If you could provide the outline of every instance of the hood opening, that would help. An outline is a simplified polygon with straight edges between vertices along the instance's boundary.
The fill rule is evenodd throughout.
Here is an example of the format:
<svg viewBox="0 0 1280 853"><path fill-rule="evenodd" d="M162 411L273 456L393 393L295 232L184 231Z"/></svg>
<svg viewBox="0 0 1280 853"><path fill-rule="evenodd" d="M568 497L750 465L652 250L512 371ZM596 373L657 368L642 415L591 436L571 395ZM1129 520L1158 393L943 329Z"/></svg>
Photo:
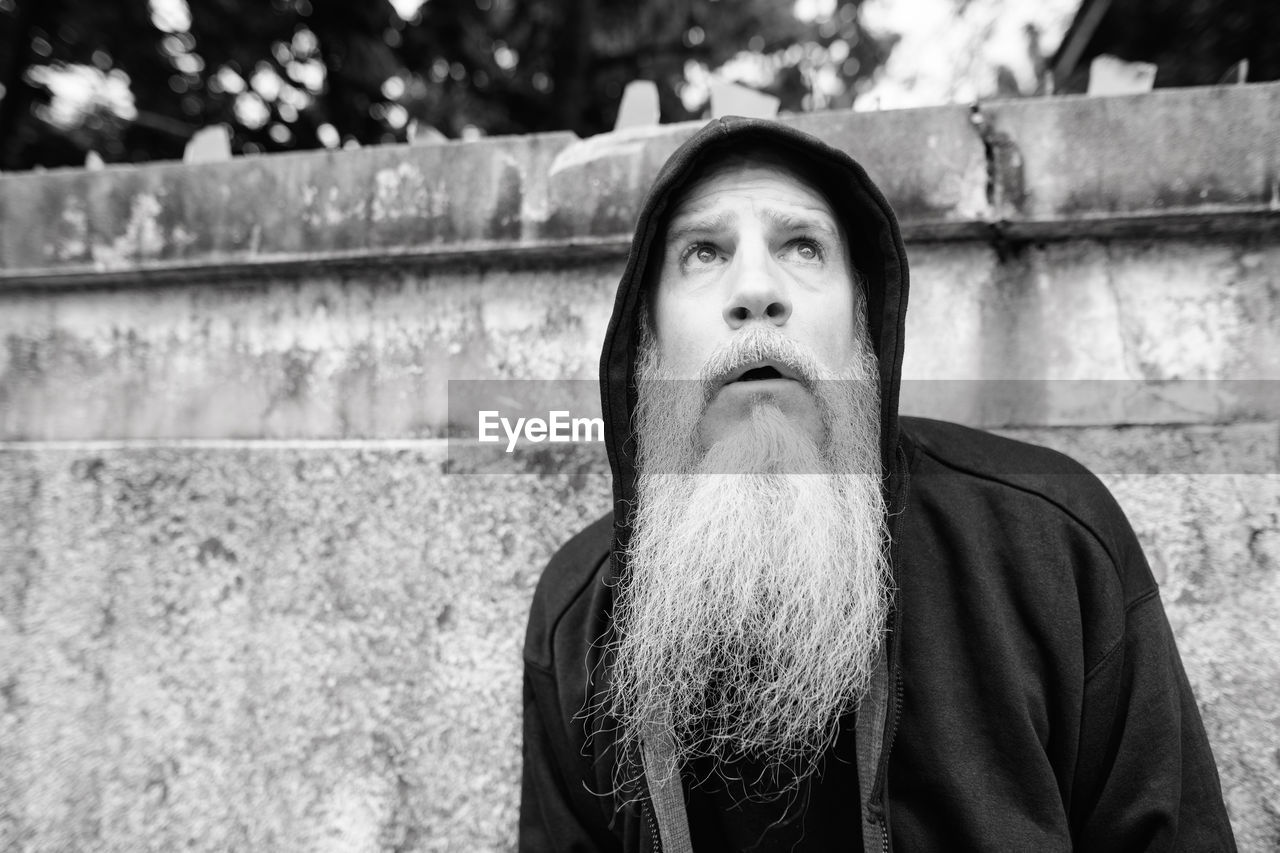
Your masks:
<svg viewBox="0 0 1280 853"><path fill-rule="evenodd" d="M634 374L644 291L655 281L661 260L661 242L669 209L707 164L723 156L749 148L765 148L779 155L788 165L823 189L848 237L853 266L864 277L868 328L878 360L881 402L881 460L887 489L898 442L897 414L908 281L907 261L895 215L879 189L850 155L788 125L773 121L728 117L712 121L698 131L671 156L660 171L643 204L602 350L600 380L607 449L613 476L615 540L615 559L629 538L629 515L635 499L635 444L631 429L636 397Z"/></svg>

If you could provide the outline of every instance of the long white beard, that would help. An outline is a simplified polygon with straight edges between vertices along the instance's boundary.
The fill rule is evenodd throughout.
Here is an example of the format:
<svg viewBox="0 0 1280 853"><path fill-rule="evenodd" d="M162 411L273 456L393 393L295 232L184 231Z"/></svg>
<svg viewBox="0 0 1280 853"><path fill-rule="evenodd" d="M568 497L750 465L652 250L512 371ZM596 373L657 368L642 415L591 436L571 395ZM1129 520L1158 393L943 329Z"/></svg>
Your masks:
<svg viewBox="0 0 1280 853"><path fill-rule="evenodd" d="M639 437L637 499L625 574L616 598L607 706L620 728L619 786L633 782L642 732L656 725L670 734L675 748L665 773L702 757L720 769L743 757L763 768L762 795L784 794L809 775L838 732L839 716L855 707L866 691L883 637L891 593L879 444L879 407L875 356L865 347L858 362L837 372L826 371L779 334L761 330L737 336L733 347L712 357L701 381L664 380L652 340L642 344L636 429ZM702 453L696 444L697 427L706 398L706 380L738 365L770 356L800 368L816 393L827 434L822 448L771 403L756 404L749 422Z"/></svg>

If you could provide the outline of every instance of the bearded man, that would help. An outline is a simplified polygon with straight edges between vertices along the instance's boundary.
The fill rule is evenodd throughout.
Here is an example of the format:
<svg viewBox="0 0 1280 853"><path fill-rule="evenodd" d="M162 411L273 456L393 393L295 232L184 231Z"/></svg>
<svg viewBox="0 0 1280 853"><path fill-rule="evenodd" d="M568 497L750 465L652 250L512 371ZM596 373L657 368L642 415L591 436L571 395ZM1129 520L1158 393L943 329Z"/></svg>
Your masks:
<svg viewBox="0 0 1280 853"><path fill-rule="evenodd" d="M961 427L897 415L907 288L907 260L892 210L862 169L845 154L780 123L724 118L708 125L671 156L644 203L602 354L601 383L615 498L614 512L577 535L552 559L535 594L526 640L521 850L666 850L1233 850L1234 844L1208 743L1149 569L1121 511L1098 481L1065 456Z"/></svg>

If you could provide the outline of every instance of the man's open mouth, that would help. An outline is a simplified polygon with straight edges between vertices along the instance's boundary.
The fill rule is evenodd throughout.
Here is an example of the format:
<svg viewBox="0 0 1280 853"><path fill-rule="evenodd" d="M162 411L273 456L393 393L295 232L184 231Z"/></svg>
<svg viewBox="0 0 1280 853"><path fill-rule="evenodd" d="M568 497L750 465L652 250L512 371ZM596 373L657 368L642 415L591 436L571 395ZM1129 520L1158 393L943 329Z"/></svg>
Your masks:
<svg viewBox="0 0 1280 853"><path fill-rule="evenodd" d="M741 382L757 381L761 380L786 378L777 368L770 366L762 366L750 370L741 375L736 381Z"/></svg>
<svg viewBox="0 0 1280 853"><path fill-rule="evenodd" d="M770 359L764 359L745 364L726 374L711 384L707 399L713 396L727 386L741 383L756 382L765 382L773 380L784 380L797 382L811 391L810 384L799 374L798 370L782 361Z"/></svg>
<svg viewBox="0 0 1280 853"><path fill-rule="evenodd" d="M721 385L726 385L741 382L773 380L783 379L787 380L800 381L797 370L786 363L773 359L764 359L743 364L723 377Z"/></svg>

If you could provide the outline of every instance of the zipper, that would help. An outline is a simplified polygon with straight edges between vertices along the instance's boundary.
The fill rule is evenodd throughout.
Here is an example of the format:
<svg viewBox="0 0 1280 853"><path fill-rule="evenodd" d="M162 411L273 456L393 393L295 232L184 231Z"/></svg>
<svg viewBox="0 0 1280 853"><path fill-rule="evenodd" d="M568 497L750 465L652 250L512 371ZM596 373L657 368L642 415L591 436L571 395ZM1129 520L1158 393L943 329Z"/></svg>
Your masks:
<svg viewBox="0 0 1280 853"><path fill-rule="evenodd" d="M892 624L890 633L889 670L892 679L891 700L876 778L869 802L875 806L878 813L875 820L881 825L881 841L882 853L890 853L890 837L887 795L887 782L889 758L894 744L900 719L903 696L903 685L899 661L901 630L901 611L895 606L892 617ZM897 521L906 508L905 502L910 476L909 464L905 450L899 443L897 457L903 475L898 492L904 496L904 505L890 516L890 541L895 544L898 540L896 534Z"/></svg>
<svg viewBox="0 0 1280 853"><path fill-rule="evenodd" d="M647 796L642 802L642 812L649 830L652 841L651 853L661 853L661 842L655 818L652 812L650 801Z"/></svg>
<svg viewBox="0 0 1280 853"><path fill-rule="evenodd" d="M901 677L896 665L897 661L892 661L894 683L891 703L881 755L880 766L877 772L876 782L872 792L871 801L878 803L882 822L887 826L887 809L886 796L888 759L895 739L901 710L903 687Z"/></svg>
<svg viewBox="0 0 1280 853"><path fill-rule="evenodd" d="M888 761L895 740L901 711L903 687L901 677L897 667L895 643L894 654L890 654L893 682L879 763L875 778L875 782L868 800L868 816L872 822L879 825L882 853L890 853L890 835L887 793Z"/></svg>
<svg viewBox="0 0 1280 853"><path fill-rule="evenodd" d="M887 798L887 769L888 757L895 739L902 701L902 682L900 673L895 666L894 673L894 688L893 703L890 713L890 727L886 737L882 754L885 766L884 772L877 780L878 793L880 800L880 820L882 827L882 853L890 853L890 841L889 816Z"/></svg>

